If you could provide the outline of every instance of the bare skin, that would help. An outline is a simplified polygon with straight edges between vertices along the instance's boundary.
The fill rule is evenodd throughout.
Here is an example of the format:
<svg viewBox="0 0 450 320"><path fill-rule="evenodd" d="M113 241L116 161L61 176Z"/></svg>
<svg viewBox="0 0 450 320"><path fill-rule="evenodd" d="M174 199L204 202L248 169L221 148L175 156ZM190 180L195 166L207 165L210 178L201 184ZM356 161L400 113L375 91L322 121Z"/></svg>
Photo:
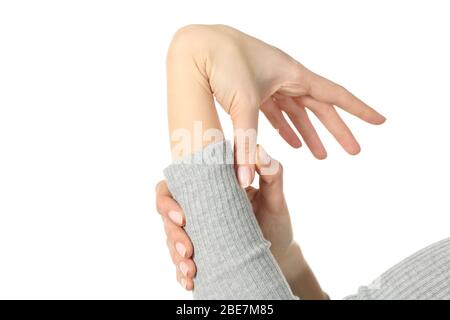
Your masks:
<svg viewBox="0 0 450 320"><path fill-rule="evenodd" d="M169 127L173 158L179 158L203 148L214 140L202 139L197 143L191 142L191 147L180 151L176 147L179 142L176 132L181 129L194 134L193 124L197 121L202 121L202 134L212 130L223 132L215 108L214 97L230 116L236 133L240 130L257 130L259 109L261 110L287 143L294 147L301 147L301 141L284 117L282 111L287 114L315 157L322 160L328 155L305 110L307 108L313 112L349 154L353 155L360 152L360 146L347 126L336 111L335 106L344 110L371 124L381 124L386 120L383 116L356 97L343 87L328 80L314 73L282 51L270 45L230 27L222 25L189 25L178 30L173 38L167 54L167 75ZM249 186L254 177L254 166L252 162L256 148L256 135L250 140L235 139L238 168L238 179L243 187Z"/></svg>
<svg viewBox="0 0 450 320"><path fill-rule="evenodd" d="M260 109L288 144L296 148L302 145L299 134L317 159L325 159L327 153L306 112L306 108L312 111L348 153L353 155L360 152L360 146L347 126L339 116L335 108L340 108L371 124L381 124L386 120L383 116L342 87L312 72L281 50L228 26L220 25L191 25L182 28L174 35L167 56L168 119L173 159L178 159L201 149L213 142L224 139L222 128L215 108L214 97L230 116L235 130L235 150L238 181L247 191L264 234L273 245L272 251L290 284L293 292L302 298L311 299L321 299L326 297L303 257L299 245L293 240L288 211L282 191L282 173L260 176L260 190L248 188L261 167L255 160L257 147L256 135L247 139L239 139L237 133L241 130L257 130ZM185 221L181 209L171 196L165 183L161 182L157 187L157 207L162 216L167 236L167 243L173 260L177 267L177 278L184 288L190 290L194 287L195 265L192 259L194 248L183 228ZM297 130L298 134L290 126L284 117L283 112L287 114ZM200 123L202 127L196 128L195 123Z"/></svg>

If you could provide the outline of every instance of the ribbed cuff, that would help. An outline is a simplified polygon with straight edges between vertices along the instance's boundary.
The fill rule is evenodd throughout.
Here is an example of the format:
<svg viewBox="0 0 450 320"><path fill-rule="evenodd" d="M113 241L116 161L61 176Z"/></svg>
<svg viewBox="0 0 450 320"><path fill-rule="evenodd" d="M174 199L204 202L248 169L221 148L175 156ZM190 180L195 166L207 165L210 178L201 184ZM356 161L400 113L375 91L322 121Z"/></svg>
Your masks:
<svg viewBox="0 0 450 320"><path fill-rule="evenodd" d="M227 140L210 145L201 151L175 162L164 170L170 191L183 210L186 217L186 230L194 246L194 258L197 268L197 275L194 281L194 298L199 299L295 299L279 267L269 249L270 243L265 240L260 229L245 191L240 187L234 171L232 146Z"/></svg>

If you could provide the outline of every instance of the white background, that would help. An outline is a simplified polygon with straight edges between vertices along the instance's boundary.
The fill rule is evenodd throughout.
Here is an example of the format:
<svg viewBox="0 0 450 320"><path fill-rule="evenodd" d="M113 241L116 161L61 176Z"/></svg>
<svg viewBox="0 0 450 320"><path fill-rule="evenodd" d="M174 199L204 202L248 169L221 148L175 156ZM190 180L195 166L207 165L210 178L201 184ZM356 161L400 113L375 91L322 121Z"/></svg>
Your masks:
<svg viewBox="0 0 450 320"><path fill-rule="evenodd" d="M231 25L279 47L313 70L343 85L387 116L387 123L377 128L343 114L362 145L362 153L355 157L348 156L318 123L319 130L330 155L325 161L316 161L305 147L295 151L286 145L264 118L261 123L259 140L271 154L281 160L286 169L286 191L297 239L326 291L335 299L352 293L408 254L450 234L449 199L450 164L449 137L450 12L446 1L304 1L109 1L0 1L0 298L191 298L175 281L175 268L170 261L161 222L154 206L154 186L162 177L162 169L170 163L166 123L165 56L170 38L177 28L189 23L222 23ZM227 117L221 114L228 133L231 127Z"/></svg>

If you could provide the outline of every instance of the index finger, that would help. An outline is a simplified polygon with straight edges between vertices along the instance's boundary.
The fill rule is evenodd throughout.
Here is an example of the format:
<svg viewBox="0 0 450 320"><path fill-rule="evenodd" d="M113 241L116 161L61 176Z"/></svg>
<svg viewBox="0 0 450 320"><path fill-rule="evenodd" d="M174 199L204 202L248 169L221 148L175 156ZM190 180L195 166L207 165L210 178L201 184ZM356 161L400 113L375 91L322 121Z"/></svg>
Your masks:
<svg viewBox="0 0 450 320"><path fill-rule="evenodd" d="M335 105L346 111L367 122L373 124L382 124L386 119L386 118L355 96L345 88L323 77L312 72L308 72L310 85L309 94L314 98L321 101Z"/></svg>
<svg viewBox="0 0 450 320"><path fill-rule="evenodd" d="M185 218L182 209L176 201L172 196L165 181L162 181L157 184L155 189L156 193L156 208L158 212L163 216L167 216L172 222L179 226L185 226Z"/></svg>
<svg viewBox="0 0 450 320"><path fill-rule="evenodd" d="M165 196L172 197L172 196L168 188L167 184L165 180L161 180L163 181L158 182L156 186L155 187L155 192L157 196Z"/></svg>

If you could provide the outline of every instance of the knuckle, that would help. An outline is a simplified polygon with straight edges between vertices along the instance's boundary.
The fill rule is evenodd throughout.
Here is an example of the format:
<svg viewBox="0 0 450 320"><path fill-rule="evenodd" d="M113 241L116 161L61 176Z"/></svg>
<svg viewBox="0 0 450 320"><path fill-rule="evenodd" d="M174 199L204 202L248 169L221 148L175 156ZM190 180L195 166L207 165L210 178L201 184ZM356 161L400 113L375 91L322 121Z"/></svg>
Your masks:
<svg viewBox="0 0 450 320"><path fill-rule="evenodd" d="M334 107L330 105L326 105L323 104L316 106L315 107L313 110L317 115L322 116L329 116L333 114L334 112Z"/></svg>
<svg viewBox="0 0 450 320"><path fill-rule="evenodd" d="M172 38L172 44L176 44L182 42L182 43L191 41L193 40L201 34L202 30L203 30L207 27L202 25L196 24L187 24L187 25L180 27L174 34Z"/></svg>
<svg viewBox="0 0 450 320"><path fill-rule="evenodd" d="M190 241L187 241L183 244L185 244L186 250L186 255L187 257L191 257L193 253L193 249L192 245Z"/></svg>
<svg viewBox="0 0 450 320"><path fill-rule="evenodd" d="M305 67L295 60L290 61L292 65L291 69L293 72L293 80L296 82L303 82L305 78Z"/></svg>
<svg viewBox="0 0 450 320"><path fill-rule="evenodd" d="M213 29L211 26L198 24L189 24L180 28L176 31L172 37L169 48L167 54L167 59L169 62L172 58L181 56L188 57L192 56L200 45L202 46L208 42L204 40L208 38L208 34Z"/></svg>
<svg viewBox="0 0 450 320"><path fill-rule="evenodd" d="M271 175L273 175L273 179L271 179L270 184L274 184L276 183L282 178L283 174L283 168L279 161L275 160L274 159L271 166L272 168L271 172L272 171Z"/></svg>
<svg viewBox="0 0 450 320"><path fill-rule="evenodd" d="M166 233L168 240L172 246L173 242L174 243L177 238L177 230L175 229L170 228L166 228Z"/></svg>
<svg viewBox="0 0 450 320"><path fill-rule="evenodd" d="M188 275L190 277L194 277L196 273L196 267L193 261L192 260L188 260L187 262L188 268L189 266Z"/></svg>
<svg viewBox="0 0 450 320"><path fill-rule="evenodd" d="M159 181L155 186L155 193L158 194L163 186L165 185L165 181L163 180Z"/></svg>
<svg viewBox="0 0 450 320"><path fill-rule="evenodd" d="M158 212L162 215L166 212L167 212L170 205L169 204L169 200L165 197L157 197L156 202L156 208Z"/></svg>
<svg viewBox="0 0 450 320"><path fill-rule="evenodd" d="M345 103L344 102L348 97L349 92L346 88L341 85L337 85L337 97L338 101L341 101L341 103Z"/></svg>
<svg viewBox="0 0 450 320"><path fill-rule="evenodd" d="M157 198L155 203L156 211L160 214L162 215L163 211L163 207L161 203L162 200L159 198Z"/></svg>
<svg viewBox="0 0 450 320"><path fill-rule="evenodd" d="M277 161L278 163L278 170L277 174L282 176L284 171L283 164L282 166L281 162Z"/></svg>

